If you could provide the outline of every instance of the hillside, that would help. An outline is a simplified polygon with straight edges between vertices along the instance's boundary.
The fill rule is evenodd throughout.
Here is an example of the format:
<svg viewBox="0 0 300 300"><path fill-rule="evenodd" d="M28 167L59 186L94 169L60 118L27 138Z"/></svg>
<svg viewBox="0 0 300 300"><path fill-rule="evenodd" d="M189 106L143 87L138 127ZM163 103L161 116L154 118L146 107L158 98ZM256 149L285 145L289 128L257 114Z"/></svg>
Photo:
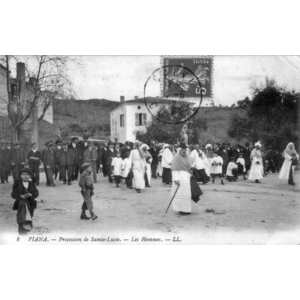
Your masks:
<svg viewBox="0 0 300 300"><path fill-rule="evenodd" d="M95 137L108 137L110 134L110 111L117 106L120 102L115 102L103 99L90 99L88 100L55 100L53 103L53 107L54 123L55 127L60 128L61 132L63 136L72 135L81 135L85 129L89 130Z"/></svg>
<svg viewBox="0 0 300 300"><path fill-rule="evenodd" d="M197 118L206 120L207 130L201 131L200 138L202 143L212 142L210 143L219 142L226 142L234 143L238 141L228 136L228 130L230 126L231 117L235 114L241 115L245 113L244 111L238 108L222 107L206 107L200 109L196 117ZM243 140L239 142L244 142Z"/></svg>
<svg viewBox="0 0 300 300"><path fill-rule="evenodd" d="M95 138L109 138L110 134L110 111L118 105L118 102L114 102L103 99L93 99L89 100L55 100L53 104L54 125L45 121L41 121L39 130L40 138L40 145L43 145L46 140L55 140L59 134L66 138L73 135L81 135L85 129L88 129ZM243 114L242 110L236 108L222 107L206 107L200 109L196 117L206 120L207 130L201 130L200 136L201 142L221 142L225 141L234 142L236 141L227 135L231 117L234 113ZM0 124L0 139L5 140L9 140L9 123L6 117Z"/></svg>

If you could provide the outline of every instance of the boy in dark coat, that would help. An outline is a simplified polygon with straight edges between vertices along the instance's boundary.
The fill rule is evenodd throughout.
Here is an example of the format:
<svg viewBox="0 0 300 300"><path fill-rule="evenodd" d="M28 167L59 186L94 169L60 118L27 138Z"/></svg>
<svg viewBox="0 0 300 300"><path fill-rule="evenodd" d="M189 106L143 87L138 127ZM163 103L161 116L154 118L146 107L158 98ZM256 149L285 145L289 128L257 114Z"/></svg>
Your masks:
<svg viewBox="0 0 300 300"><path fill-rule="evenodd" d="M32 220L37 204L36 199L38 197L39 193L32 178L32 174L30 169L24 169L20 171L19 179L15 181L11 195L11 197L16 200L13 205L13 210L17 210L17 218L18 230L19 234L25 234L31 230L33 225Z"/></svg>
<svg viewBox="0 0 300 300"><path fill-rule="evenodd" d="M92 174L92 169L90 164L88 163L84 163L81 167L81 171L80 176L79 185L81 189L81 193L83 197L84 201L82 205L82 210L80 218L83 220L86 220L90 218L86 215L86 210L89 210L90 215L92 220L98 219L93 210L93 204L92 197L94 193L94 188Z"/></svg>

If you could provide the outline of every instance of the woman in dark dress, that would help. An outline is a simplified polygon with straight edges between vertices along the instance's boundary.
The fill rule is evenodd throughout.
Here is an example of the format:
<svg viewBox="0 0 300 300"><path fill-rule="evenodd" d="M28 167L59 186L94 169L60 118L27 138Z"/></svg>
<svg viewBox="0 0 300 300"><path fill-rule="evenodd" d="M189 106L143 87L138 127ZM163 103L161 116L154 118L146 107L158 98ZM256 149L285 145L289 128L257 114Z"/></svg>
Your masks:
<svg viewBox="0 0 300 300"><path fill-rule="evenodd" d="M15 201L13 205L13 210L17 210L17 218L18 230L19 234L25 234L31 230L33 226L32 220L37 204L36 198L38 197L39 193L32 178L32 174L30 169L25 168L20 171L19 179L14 183L12 191L11 196Z"/></svg>

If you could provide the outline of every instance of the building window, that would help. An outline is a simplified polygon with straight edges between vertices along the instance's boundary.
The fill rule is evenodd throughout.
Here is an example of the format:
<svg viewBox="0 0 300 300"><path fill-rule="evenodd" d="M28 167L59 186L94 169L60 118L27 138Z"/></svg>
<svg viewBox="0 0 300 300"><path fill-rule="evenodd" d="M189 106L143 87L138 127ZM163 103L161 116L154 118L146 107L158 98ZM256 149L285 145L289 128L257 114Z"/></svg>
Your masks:
<svg viewBox="0 0 300 300"><path fill-rule="evenodd" d="M124 127L125 125L125 123L124 114L120 114L120 127Z"/></svg>
<svg viewBox="0 0 300 300"><path fill-rule="evenodd" d="M147 114L145 113L136 113L135 116L135 125L138 126L145 126L147 122Z"/></svg>

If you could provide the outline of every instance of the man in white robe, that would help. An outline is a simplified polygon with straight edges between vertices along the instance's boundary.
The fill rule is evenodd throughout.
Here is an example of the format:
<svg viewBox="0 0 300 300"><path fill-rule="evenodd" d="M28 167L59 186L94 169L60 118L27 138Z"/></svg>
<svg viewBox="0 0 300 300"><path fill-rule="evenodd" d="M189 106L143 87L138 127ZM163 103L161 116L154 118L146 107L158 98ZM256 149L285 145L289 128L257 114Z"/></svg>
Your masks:
<svg viewBox="0 0 300 300"><path fill-rule="evenodd" d="M136 189L137 193L141 193L141 192L145 187L145 180L146 162L141 149L140 148L140 144L138 141L135 145L135 149L132 150L130 156L130 161L132 162L133 182L133 187Z"/></svg>
<svg viewBox="0 0 300 300"><path fill-rule="evenodd" d="M173 182L171 192L172 196L176 192L173 202L173 210L181 214L190 214L192 210L191 191L191 185L190 181L191 173L191 164L190 159L187 155L186 145L181 145L179 152L175 156L172 162L172 178Z"/></svg>

